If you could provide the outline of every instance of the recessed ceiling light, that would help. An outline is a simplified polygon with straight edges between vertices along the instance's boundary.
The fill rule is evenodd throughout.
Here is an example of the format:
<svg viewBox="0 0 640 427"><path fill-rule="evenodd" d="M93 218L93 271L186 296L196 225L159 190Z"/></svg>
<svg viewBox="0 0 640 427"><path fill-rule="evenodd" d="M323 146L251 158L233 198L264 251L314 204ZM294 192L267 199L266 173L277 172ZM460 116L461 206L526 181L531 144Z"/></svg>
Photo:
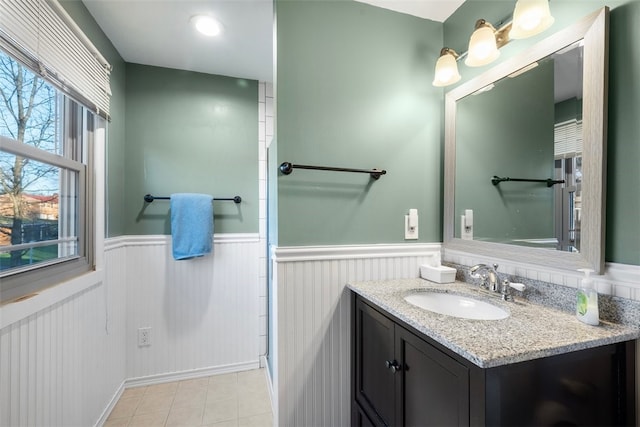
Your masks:
<svg viewBox="0 0 640 427"><path fill-rule="evenodd" d="M222 24L214 18L210 16L204 15L197 15L192 17L190 21L199 32L207 36L213 37L219 35L222 31Z"/></svg>

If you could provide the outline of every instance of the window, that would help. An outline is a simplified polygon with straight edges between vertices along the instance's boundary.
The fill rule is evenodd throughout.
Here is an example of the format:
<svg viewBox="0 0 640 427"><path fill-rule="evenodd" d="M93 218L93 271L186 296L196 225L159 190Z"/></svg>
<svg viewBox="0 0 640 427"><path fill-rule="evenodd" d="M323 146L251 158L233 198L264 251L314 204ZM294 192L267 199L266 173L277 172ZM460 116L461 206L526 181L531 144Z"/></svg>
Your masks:
<svg viewBox="0 0 640 427"><path fill-rule="evenodd" d="M0 277L3 302L22 296L93 269L93 209L94 205L92 176L95 129L106 126L104 120L73 100L7 53L0 50Z"/></svg>
<svg viewBox="0 0 640 427"><path fill-rule="evenodd" d="M110 100L110 65L76 24L57 0L26 0L22 1L0 1L0 303L21 297L87 272L94 268L96 233L95 221L102 222L102 211L96 216L96 204L102 206L102 200L96 200L96 190L102 199L102 164L94 168L94 157L102 160Z"/></svg>
<svg viewBox="0 0 640 427"><path fill-rule="evenodd" d="M582 127L582 120L574 119L559 123L554 125L554 155L555 159L569 158L571 157L580 156L583 150Z"/></svg>
<svg viewBox="0 0 640 427"><path fill-rule="evenodd" d="M555 211L556 237L558 241L558 249L565 251L579 252L581 244L581 226L582 196L581 192L582 178L582 163L583 141L582 120L574 119L555 124L554 135L555 179L562 180L562 184L554 187L556 207Z"/></svg>

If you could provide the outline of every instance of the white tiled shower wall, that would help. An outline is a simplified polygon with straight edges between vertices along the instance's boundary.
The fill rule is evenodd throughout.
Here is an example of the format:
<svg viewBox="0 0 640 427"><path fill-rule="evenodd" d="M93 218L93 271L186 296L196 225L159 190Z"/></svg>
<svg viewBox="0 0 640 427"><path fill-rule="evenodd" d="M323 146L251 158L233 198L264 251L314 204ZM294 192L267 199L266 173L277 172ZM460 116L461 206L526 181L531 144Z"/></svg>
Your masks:
<svg viewBox="0 0 640 427"><path fill-rule="evenodd" d="M259 140L259 233L260 242L259 263L259 277L258 281L259 291L259 347L261 356L265 356L267 352L268 340L268 300L267 264L268 260L267 251L267 149L270 144L274 134L274 108L273 83L259 82L258 87L258 96L259 124L258 128Z"/></svg>

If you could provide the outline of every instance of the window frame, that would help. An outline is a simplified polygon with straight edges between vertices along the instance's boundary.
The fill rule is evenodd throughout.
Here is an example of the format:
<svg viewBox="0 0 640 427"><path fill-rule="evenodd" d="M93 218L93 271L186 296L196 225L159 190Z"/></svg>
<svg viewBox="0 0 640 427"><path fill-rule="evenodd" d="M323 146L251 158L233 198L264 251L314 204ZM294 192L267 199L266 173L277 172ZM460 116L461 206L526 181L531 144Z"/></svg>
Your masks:
<svg viewBox="0 0 640 427"><path fill-rule="evenodd" d="M0 304L23 299L50 287L75 278L96 269L96 241L97 237L96 220L96 189L95 156L96 132L100 124L104 124L106 140L106 122L89 108L81 104L56 87L45 77L40 76L55 88L57 101L62 103L59 120L60 142L64 146L63 155L55 154L5 136L0 136L0 151L15 155L21 156L65 170L78 173L76 220L77 255L61 257L24 267L20 267L0 273ZM35 74L38 74L30 67L8 52L1 48L1 53L10 57ZM61 239L48 242L55 244Z"/></svg>

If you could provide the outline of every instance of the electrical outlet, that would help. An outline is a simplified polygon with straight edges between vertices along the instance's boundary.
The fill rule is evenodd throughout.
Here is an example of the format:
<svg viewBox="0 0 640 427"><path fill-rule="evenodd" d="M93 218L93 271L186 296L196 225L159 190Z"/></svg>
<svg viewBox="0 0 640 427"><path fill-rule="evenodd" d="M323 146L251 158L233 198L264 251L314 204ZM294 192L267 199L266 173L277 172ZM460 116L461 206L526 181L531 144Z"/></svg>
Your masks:
<svg viewBox="0 0 640 427"><path fill-rule="evenodd" d="M138 345L139 347L146 346L150 346L151 344L151 327L145 327L143 328L139 328L138 331Z"/></svg>
<svg viewBox="0 0 640 427"><path fill-rule="evenodd" d="M410 219L409 215L405 215L405 222L404 226L405 230L405 240L414 240L418 239L419 234L418 233L418 226L417 222L413 224L410 223Z"/></svg>

